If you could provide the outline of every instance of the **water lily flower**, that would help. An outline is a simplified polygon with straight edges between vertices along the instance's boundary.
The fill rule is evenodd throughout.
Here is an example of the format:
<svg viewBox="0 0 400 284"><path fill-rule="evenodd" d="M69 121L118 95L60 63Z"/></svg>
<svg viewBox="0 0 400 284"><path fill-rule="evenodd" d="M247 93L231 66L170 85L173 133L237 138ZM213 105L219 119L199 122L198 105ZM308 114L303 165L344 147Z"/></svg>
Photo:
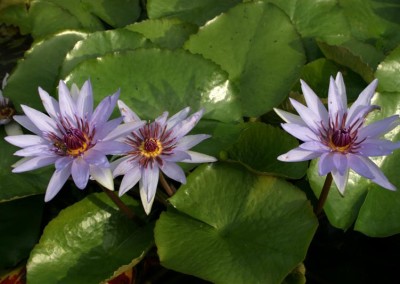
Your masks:
<svg viewBox="0 0 400 284"><path fill-rule="evenodd" d="M203 114L203 109L187 117L191 108L187 107L168 119L168 112L165 112L154 121L145 125L129 134L124 141L130 148L125 154L125 156L117 160L112 163L113 172L114 176L124 175L119 190L120 197L139 182L139 189L142 203L146 213L149 214L153 203L159 178L160 170L167 176L172 179L184 184L186 181L185 173L175 162L197 163L214 162L216 158L206 155L188 150L210 136L205 134L189 135L185 136L198 122ZM125 104L121 101L117 102L125 122L140 121L139 117Z"/></svg>
<svg viewBox="0 0 400 284"><path fill-rule="evenodd" d="M26 115L17 115L13 118L24 127L34 133L34 135L25 135L9 136L5 138L9 143L22 148L14 154L25 158L16 163L13 172L18 173L32 170L53 164L55 165L55 171L51 178L46 191L45 201L51 200L60 190L71 175L76 186L80 189L84 189L88 182L89 176L110 190L114 189L112 173L106 155L123 154L128 148L126 144L116 141L120 137L145 124L139 121L121 125L122 117L107 121L114 109L119 96L119 91L114 94L103 99L93 112L93 100L92 87L90 81L85 82L81 90L75 85L69 90L63 81L60 81L58 89L59 102L57 101L44 90L39 87L39 94L48 115L24 105L21 106Z"/></svg>
<svg viewBox="0 0 400 284"><path fill-rule="evenodd" d="M395 190L395 186L391 184L376 164L371 161L368 157L389 155L394 150L400 147L400 143L392 142L380 137L399 125L399 116L395 115L375 122L368 125L364 125L366 116L372 111L381 107L370 104L377 85L377 79L370 83L361 93L355 102L348 109L346 92L342 74L338 73L336 79L330 78L328 97L328 111L314 92L305 82L301 80L301 85L307 107L295 100L289 99L299 115L295 115L285 111L277 109L275 111L286 123L282 124L283 129L300 140L305 141L300 146L278 157L278 160L290 162L304 161L319 158L318 167L319 175L323 176L331 172L335 183L341 194L344 194L350 168L360 175L389 190Z"/></svg>

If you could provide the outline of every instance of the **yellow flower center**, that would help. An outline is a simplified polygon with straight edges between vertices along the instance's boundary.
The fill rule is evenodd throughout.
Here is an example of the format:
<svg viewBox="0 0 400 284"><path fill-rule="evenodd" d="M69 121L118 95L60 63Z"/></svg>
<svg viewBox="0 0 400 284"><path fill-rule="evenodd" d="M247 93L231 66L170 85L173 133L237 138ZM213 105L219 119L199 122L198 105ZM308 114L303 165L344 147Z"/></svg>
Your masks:
<svg viewBox="0 0 400 284"><path fill-rule="evenodd" d="M139 147L139 148L141 155L147 158L154 158L161 154L163 149L161 142L157 139L153 138L148 138L143 141Z"/></svg>
<svg viewBox="0 0 400 284"><path fill-rule="evenodd" d="M67 133L64 137L64 144L63 146L66 154L73 156L77 156L81 154L86 151L89 147L90 143L90 139L87 134L77 129L74 129L67 131Z"/></svg>

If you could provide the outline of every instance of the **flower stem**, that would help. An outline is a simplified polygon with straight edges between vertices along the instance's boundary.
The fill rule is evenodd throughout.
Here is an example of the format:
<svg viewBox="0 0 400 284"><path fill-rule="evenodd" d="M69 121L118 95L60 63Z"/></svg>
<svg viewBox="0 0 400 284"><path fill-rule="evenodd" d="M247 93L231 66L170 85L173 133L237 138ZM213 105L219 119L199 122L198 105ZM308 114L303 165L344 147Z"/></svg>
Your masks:
<svg viewBox="0 0 400 284"><path fill-rule="evenodd" d="M332 174L330 173L328 173L325 180L318 202L317 206L314 211L317 216L321 214L322 210L328 195L332 182Z"/></svg>
<svg viewBox="0 0 400 284"><path fill-rule="evenodd" d="M102 189L107 195L118 207L126 216L140 226L144 225L144 222L136 216L134 212L125 204L122 201L114 192L102 186L101 187Z"/></svg>
<svg viewBox="0 0 400 284"><path fill-rule="evenodd" d="M175 190L169 185L164 176L160 171L160 176L159 174L161 184L165 190L169 197L173 196L175 194Z"/></svg>

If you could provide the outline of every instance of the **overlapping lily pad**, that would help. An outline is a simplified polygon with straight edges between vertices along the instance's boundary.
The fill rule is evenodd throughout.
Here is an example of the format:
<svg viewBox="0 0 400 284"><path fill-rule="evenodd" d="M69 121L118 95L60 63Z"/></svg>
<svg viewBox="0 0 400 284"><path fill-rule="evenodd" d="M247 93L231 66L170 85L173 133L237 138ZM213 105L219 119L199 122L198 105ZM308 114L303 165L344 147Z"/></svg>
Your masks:
<svg viewBox="0 0 400 284"><path fill-rule="evenodd" d="M38 94L38 86L52 94L58 84L58 76L60 67L68 51L74 46L76 42L84 38L87 34L72 31L61 33L53 36L43 41L37 42L26 54L24 59L18 62L17 67L8 79L8 83L4 91L4 96L9 97L14 103L18 110L21 110L20 104L29 104L30 107L37 109L43 109L42 103Z"/></svg>
<svg viewBox="0 0 400 284"><path fill-rule="evenodd" d="M288 178L297 179L301 178L306 172L308 164L307 162L294 163L287 163L276 160L278 156L285 153L294 148L298 147L298 141L293 137L282 130L263 123L247 123L242 126L242 131L239 138L233 146L229 149L228 153L230 159L238 161L256 171L264 174L268 174L280 176Z"/></svg>
<svg viewBox="0 0 400 284"><path fill-rule="evenodd" d="M89 78L91 78L95 95L95 101L99 101L104 97L116 91L119 86L121 90L120 99L133 109L142 119L152 119L167 110L172 114L189 105L194 111L202 107L206 110L205 117L224 122L238 121L241 117L241 112L226 73L219 68L216 64L199 56L180 50L173 51L156 49L143 49L134 51L118 52L97 58L84 61L67 76L66 80L70 83L74 82L79 85Z"/></svg>
<svg viewBox="0 0 400 284"><path fill-rule="evenodd" d="M216 283L280 283L304 258L309 244L317 226L317 222L311 207L304 194L294 186L276 177L258 176L237 165L216 164L200 167L189 176L187 184L181 187L177 193L169 200L175 208L163 213L156 224L155 233L156 244L162 265L187 274L191 274Z"/></svg>
<svg viewBox="0 0 400 284"><path fill-rule="evenodd" d="M144 255L153 244L153 227L151 223L139 226L120 212L112 202L104 193L93 194L64 210L47 225L39 242L32 251L27 267L28 283L99 283L109 278L123 266L127 265L134 266ZM137 212L142 212L141 205L129 197L122 200Z"/></svg>
<svg viewBox="0 0 400 284"><path fill-rule="evenodd" d="M274 5L261 2L239 4L214 19L201 28L197 34L192 36L184 47L193 53L197 53L217 63L229 73L229 77L237 87L237 91L245 116L258 116L267 112L284 100L288 94L293 83L298 80L299 73L305 59L302 43L298 34L287 15ZM279 56L275 55L279 49Z"/></svg>

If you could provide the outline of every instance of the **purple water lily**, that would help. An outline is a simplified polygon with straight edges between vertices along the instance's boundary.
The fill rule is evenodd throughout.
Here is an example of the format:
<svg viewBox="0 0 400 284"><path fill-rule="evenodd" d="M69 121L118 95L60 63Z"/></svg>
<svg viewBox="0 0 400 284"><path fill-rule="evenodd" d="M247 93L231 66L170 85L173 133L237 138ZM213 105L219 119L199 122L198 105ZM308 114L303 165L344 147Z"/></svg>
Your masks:
<svg viewBox="0 0 400 284"><path fill-rule="evenodd" d="M198 122L203 114L203 109L187 117L191 108L187 107L168 119L168 112L165 112L153 122L147 124L131 133L125 138L124 142L130 147L125 156L117 160L112 163L113 172L114 176L124 175L120 186L119 193L120 197L139 182L139 188L142 203L146 213L149 214L153 203L159 178L160 170L168 177L181 183L186 183L185 173L175 162L197 163L214 162L216 158L206 155L188 150L210 136L205 134L189 135L185 136ZM120 100L118 104L125 123L136 121L140 121L139 117L127 106Z"/></svg>
<svg viewBox="0 0 400 284"><path fill-rule="evenodd" d="M25 158L16 163L13 172L18 173L32 170L53 164L55 164L55 171L50 180L45 197L45 201L51 200L59 191L71 175L76 186L82 190L86 187L89 177L91 177L110 190L114 190L112 173L106 155L124 153L130 148L125 144L115 140L141 126L145 123L138 121L120 125L122 121L122 117L108 121L115 107L119 95L119 91L114 94L103 99L93 112L93 95L90 81L85 82L80 91L75 84L69 91L64 81L60 81L58 90L59 98L59 103L45 91L39 88L39 94L48 115L26 106L21 105L25 115L17 115L13 118L21 125L36 135L23 135L9 136L5 138L9 143L22 148L14 154Z"/></svg>
<svg viewBox="0 0 400 284"><path fill-rule="evenodd" d="M347 99L345 87L342 75L338 73L336 79L330 78L328 98L329 113L320 100L310 87L302 80L301 85L307 107L290 98L292 104L299 116L278 109L274 111L288 123L282 124L283 129L300 140L305 141L300 146L278 157L280 161L293 162L309 160L319 157L318 170L321 176L331 172L335 183L342 195L344 193L348 178L349 169L353 170L360 175L369 179L381 186L390 190L395 190L395 186L389 182L380 169L368 157L389 155L394 150L400 147L400 143L396 143L380 138L385 134L399 125L399 116L395 115L364 126L366 115L380 107L370 104L377 85L376 79L365 88L351 107L347 109Z"/></svg>

